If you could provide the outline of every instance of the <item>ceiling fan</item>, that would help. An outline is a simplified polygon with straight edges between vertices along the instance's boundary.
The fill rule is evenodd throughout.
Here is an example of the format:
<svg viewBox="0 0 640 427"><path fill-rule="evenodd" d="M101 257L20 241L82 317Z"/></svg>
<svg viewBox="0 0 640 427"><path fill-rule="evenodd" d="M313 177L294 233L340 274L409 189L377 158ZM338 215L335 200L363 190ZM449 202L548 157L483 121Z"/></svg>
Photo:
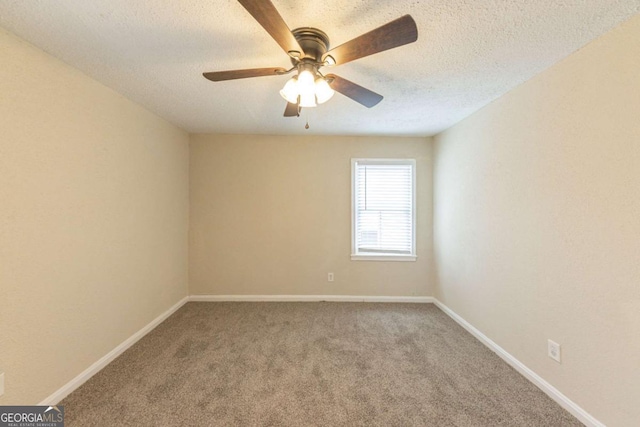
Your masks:
<svg viewBox="0 0 640 427"><path fill-rule="evenodd" d="M397 19L330 50L328 35L316 28L304 27L290 30L270 0L237 0L275 40L289 56L294 67L288 69L277 67L208 72L202 74L211 81L221 81L263 76L282 75L297 71L297 75L290 79L279 93L288 102L283 116L288 117L299 116L301 108L314 107L329 100L336 91L369 108L376 106L384 97L335 74L322 75L319 68L344 64L351 61L417 41L417 30L416 23L410 15L405 15Z"/></svg>

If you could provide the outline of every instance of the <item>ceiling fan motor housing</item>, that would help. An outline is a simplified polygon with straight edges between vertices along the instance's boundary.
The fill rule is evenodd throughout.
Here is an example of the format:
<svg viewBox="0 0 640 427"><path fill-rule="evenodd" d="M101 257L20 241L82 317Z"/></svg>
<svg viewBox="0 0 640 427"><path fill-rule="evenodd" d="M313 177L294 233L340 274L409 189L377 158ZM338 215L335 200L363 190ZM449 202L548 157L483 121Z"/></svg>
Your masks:
<svg viewBox="0 0 640 427"><path fill-rule="evenodd" d="M309 59L317 63L322 63L322 57L329 49L330 45L328 36L322 31L318 29L310 27L303 27L292 30L294 36L303 50L305 55L303 59ZM295 58L291 58L292 64L297 65L299 59Z"/></svg>

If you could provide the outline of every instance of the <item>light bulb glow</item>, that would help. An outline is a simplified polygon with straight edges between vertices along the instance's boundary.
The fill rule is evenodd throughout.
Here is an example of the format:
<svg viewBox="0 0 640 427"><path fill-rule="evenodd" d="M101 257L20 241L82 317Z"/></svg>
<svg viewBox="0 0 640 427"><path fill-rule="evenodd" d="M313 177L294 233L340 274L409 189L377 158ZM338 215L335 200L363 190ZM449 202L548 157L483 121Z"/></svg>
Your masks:
<svg viewBox="0 0 640 427"><path fill-rule="evenodd" d="M334 95L334 91L327 82L324 78L320 77L315 81L315 93L317 100L318 104L322 104L330 99Z"/></svg>
<svg viewBox="0 0 640 427"><path fill-rule="evenodd" d="M298 83L300 88L300 92L310 91L314 91L314 85L315 77L309 70L304 70L299 73L298 78Z"/></svg>
<svg viewBox="0 0 640 427"><path fill-rule="evenodd" d="M299 87L296 77L289 79L283 88L280 92L281 96L290 103L296 104L298 103Z"/></svg>
<svg viewBox="0 0 640 427"><path fill-rule="evenodd" d="M311 107L316 107L316 104L315 95L313 91L309 92L304 92L300 94L300 107L310 108Z"/></svg>
<svg viewBox="0 0 640 427"><path fill-rule="evenodd" d="M305 69L300 72L298 76L298 87L300 98L300 106L308 108L316 106L315 91L315 77L313 73Z"/></svg>

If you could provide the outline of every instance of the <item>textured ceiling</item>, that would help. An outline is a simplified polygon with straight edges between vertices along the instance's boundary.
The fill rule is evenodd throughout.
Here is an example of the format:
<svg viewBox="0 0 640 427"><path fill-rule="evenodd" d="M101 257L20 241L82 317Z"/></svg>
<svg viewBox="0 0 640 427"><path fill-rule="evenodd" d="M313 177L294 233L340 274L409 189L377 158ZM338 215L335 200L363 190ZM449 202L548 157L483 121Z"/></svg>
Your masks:
<svg viewBox="0 0 640 427"><path fill-rule="evenodd" d="M288 56L236 0L133 1L129 0L0 0L0 25L188 131L201 133L340 134L430 135L442 131L640 11L640 0L351 0L326 0L320 1L272 0L289 27L314 26L328 33L333 47L405 14L411 14L418 24L418 42L330 69L332 72L386 96L380 104L370 110L338 94L322 105L297 118L282 118L285 103L278 92L289 77L277 76L213 83L201 77L203 71L266 67L290 67ZM312 128L304 130L306 114Z"/></svg>

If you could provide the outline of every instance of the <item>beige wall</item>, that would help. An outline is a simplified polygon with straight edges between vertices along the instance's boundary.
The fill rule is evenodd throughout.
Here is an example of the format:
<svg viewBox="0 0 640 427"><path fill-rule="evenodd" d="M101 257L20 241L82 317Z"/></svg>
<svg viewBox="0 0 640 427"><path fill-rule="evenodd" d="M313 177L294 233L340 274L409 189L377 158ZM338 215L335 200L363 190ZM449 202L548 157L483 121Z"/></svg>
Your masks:
<svg viewBox="0 0 640 427"><path fill-rule="evenodd" d="M640 422L640 18L636 17L577 52L436 138L434 184L436 263L438 267L438 298L440 300L598 419L610 426L633 426ZM547 338L562 344L563 360L561 365L546 356Z"/></svg>
<svg viewBox="0 0 640 427"><path fill-rule="evenodd" d="M430 138L329 137L319 136L196 135L191 137L190 274L190 294L309 295L432 296L432 146ZM417 162L417 262L374 262L350 260L351 240L350 158L415 158ZM327 282L327 272L335 272L335 282Z"/></svg>
<svg viewBox="0 0 640 427"><path fill-rule="evenodd" d="M188 162L188 135L97 82L0 29L0 370L5 372L6 390L0 404L37 404L182 298L187 294Z"/></svg>

